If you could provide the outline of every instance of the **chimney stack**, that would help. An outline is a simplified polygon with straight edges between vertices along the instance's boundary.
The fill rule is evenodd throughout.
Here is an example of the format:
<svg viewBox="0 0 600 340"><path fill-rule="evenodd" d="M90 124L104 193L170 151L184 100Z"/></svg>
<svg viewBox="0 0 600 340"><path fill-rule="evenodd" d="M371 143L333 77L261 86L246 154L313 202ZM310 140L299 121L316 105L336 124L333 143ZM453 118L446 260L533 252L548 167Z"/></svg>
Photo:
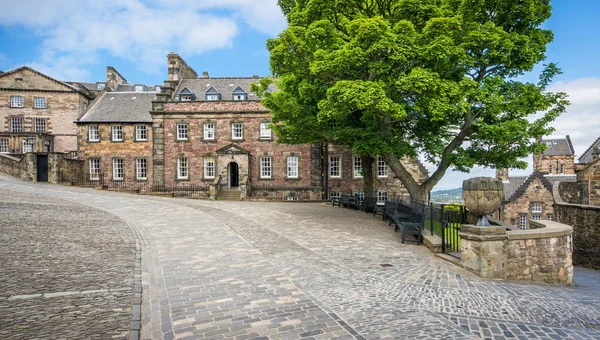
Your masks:
<svg viewBox="0 0 600 340"><path fill-rule="evenodd" d="M203 73L202 71L203 78L207 79L208 77L209 79L209 73L205 71Z"/></svg>
<svg viewBox="0 0 600 340"><path fill-rule="evenodd" d="M110 90L115 91L117 90L118 86L123 84L127 84L127 80L113 67L111 66L107 66L107 85L106 85Z"/></svg>
<svg viewBox="0 0 600 340"><path fill-rule="evenodd" d="M501 169L496 169L496 179L498 179L502 180L503 183L508 182L509 178L509 170L508 168L505 168Z"/></svg>
<svg viewBox="0 0 600 340"><path fill-rule="evenodd" d="M168 81L178 81L185 78L190 79L194 79L198 77L198 74L190 67L187 64L178 54L172 52L167 56L168 60Z"/></svg>

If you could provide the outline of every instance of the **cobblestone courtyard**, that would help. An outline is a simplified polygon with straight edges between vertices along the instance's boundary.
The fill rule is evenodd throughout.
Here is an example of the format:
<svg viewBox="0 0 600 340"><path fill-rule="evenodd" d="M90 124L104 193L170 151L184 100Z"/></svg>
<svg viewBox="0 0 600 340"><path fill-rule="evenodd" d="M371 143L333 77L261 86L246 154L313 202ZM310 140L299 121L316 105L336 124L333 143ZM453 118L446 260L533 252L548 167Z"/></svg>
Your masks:
<svg viewBox="0 0 600 340"><path fill-rule="evenodd" d="M145 339L254 338L376 339L380 338L499 339L600 339L600 273L579 268L575 270L575 286L565 287L480 279L434 257L422 247L401 244L391 227L366 214L319 204L236 202L217 202L140 196L88 189L22 182L0 174L0 338L102 338L123 337L128 334L134 299L135 243L141 241L143 294L141 337Z"/></svg>

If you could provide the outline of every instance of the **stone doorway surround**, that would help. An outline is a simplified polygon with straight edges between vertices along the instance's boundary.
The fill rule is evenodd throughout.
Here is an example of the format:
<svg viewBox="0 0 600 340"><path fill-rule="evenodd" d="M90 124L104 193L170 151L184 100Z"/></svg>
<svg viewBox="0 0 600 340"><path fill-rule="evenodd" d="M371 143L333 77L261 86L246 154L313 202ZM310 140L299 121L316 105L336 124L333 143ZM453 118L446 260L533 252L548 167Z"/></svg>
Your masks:
<svg viewBox="0 0 600 340"><path fill-rule="evenodd" d="M238 166L238 188L243 184L241 182L245 175L249 177L249 173L251 158L250 152L238 145L232 143L216 151L217 156L216 162L218 174L221 176L221 186L224 188L231 188L231 183L229 175L230 163L235 162Z"/></svg>

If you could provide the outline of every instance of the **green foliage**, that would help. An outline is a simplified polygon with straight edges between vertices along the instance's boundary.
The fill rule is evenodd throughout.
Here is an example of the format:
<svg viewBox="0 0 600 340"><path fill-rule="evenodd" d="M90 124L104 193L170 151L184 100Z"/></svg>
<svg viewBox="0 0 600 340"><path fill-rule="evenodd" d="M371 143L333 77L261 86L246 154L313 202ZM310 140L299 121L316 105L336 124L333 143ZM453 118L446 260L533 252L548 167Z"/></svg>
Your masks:
<svg viewBox="0 0 600 340"><path fill-rule="evenodd" d="M264 103L273 113L273 128L283 143L301 143L327 141L351 147L360 155L385 155L389 165L412 193L429 191L442 177L448 167L465 172L474 166L525 168L526 163L519 159L544 149L535 139L553 132L549 125L568 105L565 93L547 93L546 87L560 70L552 63L542 72L538 85L514 80L545 59L546 46L554 36L540 25L552 15L548 0L279 0L280 5L289 22L289 27L267 43L271 56L271 67L280 91L264 94ZM439 167L421 187L409 177L398 159L419 154ZM263 81L257 88L266 89L267 81ZM541 112L540 118L532 119L532 115Z"/></svg>

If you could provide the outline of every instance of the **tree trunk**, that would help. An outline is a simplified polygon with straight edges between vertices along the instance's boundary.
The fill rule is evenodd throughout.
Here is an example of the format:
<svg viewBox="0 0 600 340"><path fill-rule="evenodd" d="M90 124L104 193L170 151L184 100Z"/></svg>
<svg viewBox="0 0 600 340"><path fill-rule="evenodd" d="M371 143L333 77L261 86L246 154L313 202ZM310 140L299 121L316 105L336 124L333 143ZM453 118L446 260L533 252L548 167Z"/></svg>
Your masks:
<svg viewBox="0 0 600 340"><path fill-rule="evenodd" d="M364 156L360 156L363 170L364 190L364 197L375 197L374 188L373 168L374 158L368 155Z"/></svg>
<svg viewBox="0 0 600 340"><path fill-rule="evenodd" d="M392 154L384 155L384 158L387 164L392 170L394 173L400 180L406 188L411 196L411 200L423 202L428 201L429 193L437 181L428 180L423 183L419 184L414 178L411 173L407 170L396 156Z"/></svg>

